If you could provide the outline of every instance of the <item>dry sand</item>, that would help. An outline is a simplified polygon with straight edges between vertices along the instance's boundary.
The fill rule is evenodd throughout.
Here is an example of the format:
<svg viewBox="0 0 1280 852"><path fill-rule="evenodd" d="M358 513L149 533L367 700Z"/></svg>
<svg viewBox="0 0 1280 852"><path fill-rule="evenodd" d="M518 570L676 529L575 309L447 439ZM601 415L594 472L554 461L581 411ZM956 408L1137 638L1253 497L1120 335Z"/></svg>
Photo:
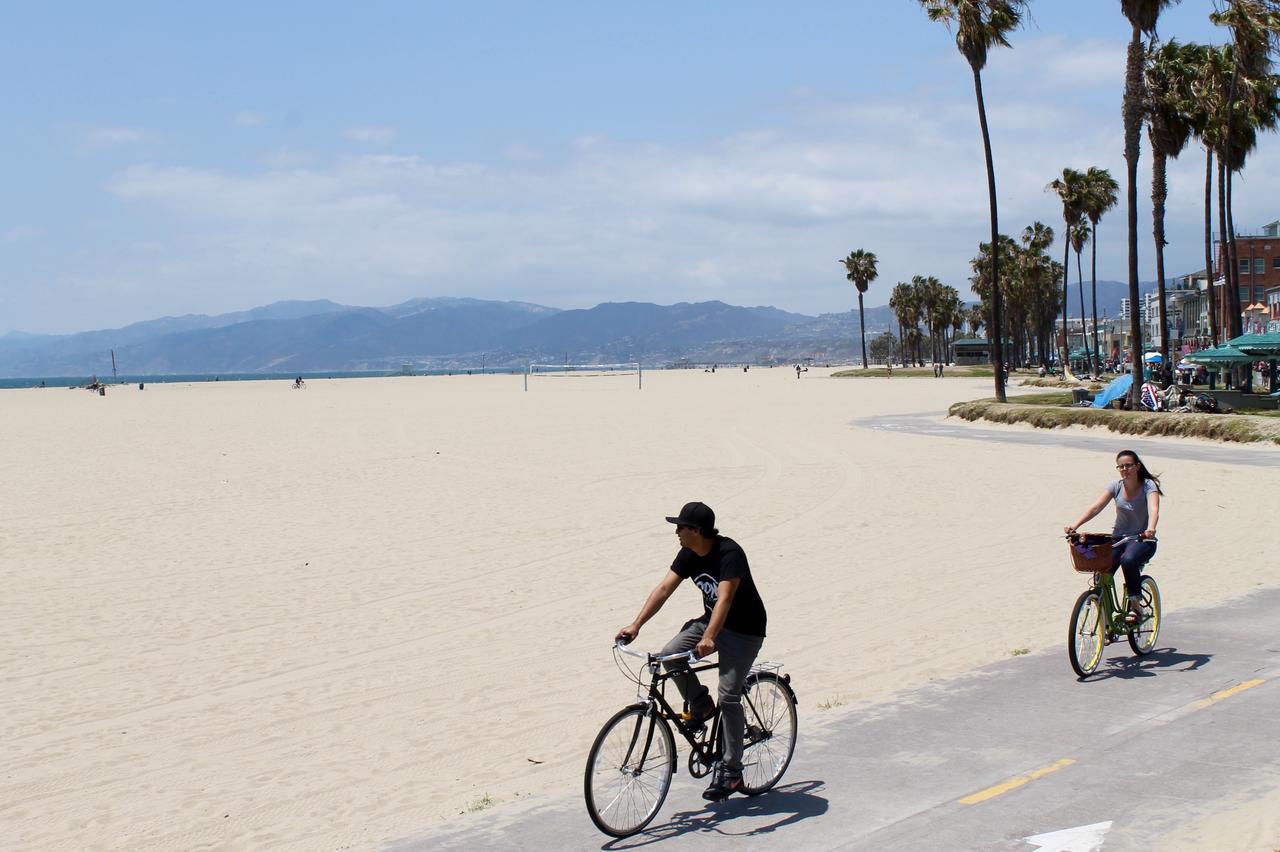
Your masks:
<svg viewBox="0 0 1280 852"><path fill-rule="evenodd" d="M360 848L415 835L486 803L578 788L583 757L600 722L633 694L615 669L607 646L672 560L677 542L664 517L695 498L715 507L721 530L744 544L771 618L763 657L787 662L809 721L833 719L850 706L1008 656L1014 649L1059 646L1070 603L1082 587L1056 535L1114 476L1111 454L874 432L849 423L874 414L943 410L950 402L989 394L988 379L844 380L762 369L646 374L643 392L628 378L535 378L526 394L514 375L315 381L303 392L282 381L111 388L106 398L60 388L0 392L0 686L6 736L0 747L0 847L53 849ZM1274 582L1274 471L1187 461L1156 464L1167 486L1158 572L1169 610L1227 600ZM701 607L694 589L684 587L641 635L638 645L656 647Z"/></svg>

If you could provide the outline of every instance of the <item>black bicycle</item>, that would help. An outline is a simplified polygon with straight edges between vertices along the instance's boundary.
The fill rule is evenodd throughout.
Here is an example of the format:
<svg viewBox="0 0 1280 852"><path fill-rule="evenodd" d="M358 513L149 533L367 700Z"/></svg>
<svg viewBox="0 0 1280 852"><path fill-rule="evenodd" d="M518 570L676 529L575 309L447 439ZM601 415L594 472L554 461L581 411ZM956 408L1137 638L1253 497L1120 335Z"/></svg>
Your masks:
<svg viewBox="0 0 1280 852"><path fill-rule="evenodd" d="M613 653L619 668L640 688L636 702L615 714L602 728L589 751L584 780L585 802L592 821L603 833L622 838L643 830L662 807L678 763L672 725L689 744L688 771L695 778L705 777L721 757L719 706L709 721L694 722L685 703L678 713L665 697L665 687L674 675L663 670L663 662L687 660L693 673L716 670L720 665L698 660L690 651L664 656L633 651L615 643ZM751 797L771 789L787 770L795 748L797 725L796 697L790 685L790 675L780 673L781 664L764 662L753 666L744 684L742 703L746 720L742 792ZM619 654L624 654L645 660L639 672L628 669Z"/></svg>

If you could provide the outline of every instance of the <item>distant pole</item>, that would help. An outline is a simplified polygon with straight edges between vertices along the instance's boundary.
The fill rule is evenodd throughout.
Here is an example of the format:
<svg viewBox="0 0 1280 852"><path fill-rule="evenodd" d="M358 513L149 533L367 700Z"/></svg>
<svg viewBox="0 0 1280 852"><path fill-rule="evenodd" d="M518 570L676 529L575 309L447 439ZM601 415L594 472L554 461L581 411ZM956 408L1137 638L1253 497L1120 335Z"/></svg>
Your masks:
<svg viewBox="0 0 1280 852"><path fill-rule="evenodd" d="M527 392L528 388L528 381L529 373L531 369L531 364L527 366L524 372L524 391Z"/></svg>
<svg viewBox="0 0 1280 852"><path fill-rule="evenodd" d="M111 355L113 371L113 383L117 382L118 380L117 374L116 361L113 348L111 351Z"/></svg>
<svg viewBox="0 0 1280 852"><path fill-rule="evenodd" d="M486 354L482 353L482 374L484 374L485 370L485 355Z"/></svg>
<svg viewBox="0 0 1280 852"><path fill-rule="evenodd" d="M638 389L642 389L642 364L638 361L637 363L638 385Z"/></svg>

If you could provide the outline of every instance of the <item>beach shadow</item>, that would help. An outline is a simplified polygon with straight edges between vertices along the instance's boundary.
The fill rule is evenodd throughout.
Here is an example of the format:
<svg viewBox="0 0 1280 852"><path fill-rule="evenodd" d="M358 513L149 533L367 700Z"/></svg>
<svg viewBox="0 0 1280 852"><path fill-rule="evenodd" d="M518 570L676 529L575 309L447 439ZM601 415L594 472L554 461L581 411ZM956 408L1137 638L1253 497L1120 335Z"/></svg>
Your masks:
<svg viewBox="0 0 1280 852"><path fill-rule="evenodd" d="M709 803L700 810L673 813L668 823L658 826L653 826L634 836L610 841L601 847L607 850L632 849L667 841L695 832L710 833L730 838L737 838L764 835L806 819L823 815L829 808L828 800L813 793L825 786L823 781L813 780L779 786L764 794L753 797L733 797L723 802ZM763 825L758 822L762 818L777 817ZM735 820L751 819L750 827Z"/></svg>
<svg viewBox="0 0 1280 852"><path fill-rule="evenodd" d="M1179 652L1176 648L1164 648L1155 650L1144 658L1133 655L1117 658L1107 658L1106 667L1088 678L1092 683L1110 678L1129 679L1158 676L1162 671L1188 672L1197 670L1211 661L1213 654L1192 654ZM1122 640L1114 644L1127 647L1127 643Z"/></svg>

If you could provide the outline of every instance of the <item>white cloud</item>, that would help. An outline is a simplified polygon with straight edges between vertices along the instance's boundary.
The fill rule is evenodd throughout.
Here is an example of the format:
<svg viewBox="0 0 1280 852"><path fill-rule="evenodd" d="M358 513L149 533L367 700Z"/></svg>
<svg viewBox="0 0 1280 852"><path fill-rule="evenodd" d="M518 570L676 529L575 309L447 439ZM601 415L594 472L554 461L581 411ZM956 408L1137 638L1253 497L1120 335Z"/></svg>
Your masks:
<svg viewBox="0 0 1280 852"><path fill-rule="evenodd" d="M531 146L520 143L513 143L504 147L502 151L502 155L505 159L513 161L535 161L542 158L541 152L537 149Z"/></svg>
<svg viewBox="0 0 1280 852"><path fill-rule="evenodd" d="M266 118L257 113L250 111L241 111L233 116L233 123L237 126L258 126L266 123Z"/></svg>
<svg viewBox="0 0 1280 852"><path fill-rule="evenodd" d="M346 129L342 134L347 138L359 142L373 144L388 144L396 139L396 132L393 128L377 126L359 126Z"/></svg>
<svg viewBox="0 0 1280 852"><path fill-rule="evenodd" d="M85 132L84 139L88 144L96 146L123 145L152 142L156 140L153 134L145 130L127 127L97 127Z"/></svg>
<svg viewBox="0 0 1280 852"><path fill-rule="evenodd" d="M104 280L149 280L159 292L215 291L241 305L277 298L326 296L351 303L389 303L416 295L466 295L527 299L572 308L620 298L671 301L719 298L743 304L771 304L806 312L847 309L854 301L835 259L858 247L878 254L881 274L868 296L868 305L884 304L893 282L928 273L964 290L978 242L989 239L986 176L970 76L959 60L920 90L920 96L852 104L823 100L809 91L798 95L786 123L763 123L754 130L681 145L582 136L547 154L511 145L495 163L438 161L414 155L364 155L325 160L282 147L258 171L240 172L151 164L122 169L107 185L117 197L165 220L168 264L137 251L102 260ZM1048 99L1007 68L995 73L987 93L1003 232L1015 235L1036 219L1060 230L1060 205L1044 187L1063 167L1105 166L1124 184L1119 109L1099 120L1095 109L1069 97ZM1170 167L1168 274L1190 271L1202 265L1202 154L1194 147ZM1270 202L1280 188L1275 141L1266 136L1237 190L1237 219L1253 226L1276 218ZM1099 276L1125 277L1124 202L1101 223ZM1141 277L1153 279L1148 151L1139 175ZM1072 73L1085 81L1094 61L1083 61ZM1089 43L1060 51L1073 56L1089 54ZM1111 83L1118 104L1119 75ZM375 133L361 141L390 140Z"/></svg>

